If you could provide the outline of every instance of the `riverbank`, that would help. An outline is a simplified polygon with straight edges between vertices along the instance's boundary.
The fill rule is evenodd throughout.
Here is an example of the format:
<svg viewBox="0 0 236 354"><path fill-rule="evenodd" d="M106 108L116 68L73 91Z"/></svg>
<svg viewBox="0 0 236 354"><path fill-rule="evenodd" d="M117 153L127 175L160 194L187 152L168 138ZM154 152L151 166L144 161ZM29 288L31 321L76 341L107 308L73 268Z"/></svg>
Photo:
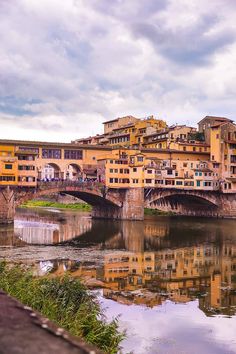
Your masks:
<svg viewBox="0 0 236 354"><path fill-rule="evenodd" d="M48 208L67 209L74 210L87 211L91 211L92 209L93 208L89 205L85 203L69 203L67 204L58 202L41 200L30 200L21 205L22 208L34 208L38 207L43 208Z"/></svg>
<svg viewBox="0 0 236 354"><path fill-rule="evenodd" d="M67 209L72 210L87 211L91 211L92 207L88 204L84 203L63 203L54 201L40 200L30 200L20 206L23 208L34 208L38 207L43 208L48 208ZM177 214L171 212L167 212L155 209L145 208L144 209L144 215L148 215L172 216Z"/></svg>
<svg viewBox="0 0 236 354"><path fill-rule="evenodd" d="M34 277L32 273L21 266L12 266L8 265L4 262L0 262L0 289L1 289L17 299L24 304L39 312L73 335L83 338L87 342L96 346L106 353L117 353L121 341L124 337L124 333L119 333L117 319L107 323L105 316L98 303L95 296L77 279L72 278L67 275L59 278L39 277Z"/></svg>

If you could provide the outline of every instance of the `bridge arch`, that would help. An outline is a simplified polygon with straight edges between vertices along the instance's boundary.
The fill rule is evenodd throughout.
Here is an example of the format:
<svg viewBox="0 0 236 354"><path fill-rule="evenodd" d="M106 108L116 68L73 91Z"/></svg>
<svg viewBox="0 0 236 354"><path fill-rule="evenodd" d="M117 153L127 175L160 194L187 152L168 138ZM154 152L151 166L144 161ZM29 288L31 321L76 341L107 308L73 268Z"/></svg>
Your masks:
<svg viewBox="0 0 236 354"><path fill-rule="evenodd" d="M158 190L153 192L145 201L146 207L157 209L162 211L171 212L182 215L199 216L217 216L219 212L219 203L220 205L219 197L213 192L199 191L189 190L173 190Z"/></svg>
<svg viewBox="0 0 236 354"><path fill-rule="evenodd" d="M104 186L90 183L81 183L70 181L54 181L52 182L40 182L38 188L33 190L27 191L18 191L16 199L16 206L18 206L24 202L42 196L50 194L56 194L61 193L70 195L78 198L86 202L92 206L102 206L122 208L122 201L119 200L116 195L106 193Z"/></svg>
<svg viewBox="0 0 236 354"><path fill-rule="evenodd" d="M63 179L63 173L59 165L53 162L47 162L47 163L40 168L39 168L38 172L39 176L38 176L40 180L47 180L47 181Z"/></svg>
<svg viewBox="0 0 236 354"><path fill-rule="evenodd" d="M82 169L80 165L75 163L69 163L65 172L65 179L67 179L73 181L77 181L82 180L83 174L83 173Z"/></svg>

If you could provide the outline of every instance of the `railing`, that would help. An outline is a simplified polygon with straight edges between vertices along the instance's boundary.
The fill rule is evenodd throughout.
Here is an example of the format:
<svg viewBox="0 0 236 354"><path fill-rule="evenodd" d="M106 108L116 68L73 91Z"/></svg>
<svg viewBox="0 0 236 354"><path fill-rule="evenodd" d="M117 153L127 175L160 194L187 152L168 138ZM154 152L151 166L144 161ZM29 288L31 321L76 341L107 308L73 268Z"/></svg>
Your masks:
<svg viewBox="0 0 236 354"><path fill-rule="evenodd" d="M91 181L76 181L66 180L62 180L60 181L38 181L37 183L37 187L41 189L49 189L65 187L78 187L82 189L98 189L100 190L104 188L105 187L104 183Z"/></svg>

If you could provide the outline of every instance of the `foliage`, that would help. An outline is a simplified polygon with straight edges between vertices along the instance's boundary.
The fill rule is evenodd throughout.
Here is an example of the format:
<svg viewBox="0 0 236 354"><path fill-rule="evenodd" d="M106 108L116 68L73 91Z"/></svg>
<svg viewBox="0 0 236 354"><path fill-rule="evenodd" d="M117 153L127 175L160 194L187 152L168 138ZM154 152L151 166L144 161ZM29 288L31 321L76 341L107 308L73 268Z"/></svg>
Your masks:
<svg viewBox="0 0 236 354"><path fill-rule="evenodd" d="M198 141L203 142L205 141L205 137L203 132L193 132L195 133L190 133L188 137L190 141L191 140L195 140Z"/></svg>
<svg viewBox="0 0 236 354"><path fill-rule="evenodd" d="M3 262L0 262L0 288L23 303L33 308L74 335L82 337L88 342L95 345L107 353L117 353L120 341L124 338L124 333L119 333L118 328L118 322L117 318L109 323L107 322L104 314L95 298L78 279L71 278L67 275L61 278L38 277L34 277L31 272L25 270L19 266L10 266Z"/></svg>
<svg viewBox="0 0 236 354"><path fill-rule="evenodd" d="M170 216L177 215L173 212L169 211L170 212L163 211L156 209L144 208L144 214L147 215L159 215Z"/></svg>
<svg viewBox="0 0 236 354"><path fill-rule="evenodd" d="M30 200L21 205L21 207L29 208L36 207L47 207L65 209L77 210L86 211L91 211L91 206L85 203L81 203L67 204L56 202L40 200Z"/></svg>

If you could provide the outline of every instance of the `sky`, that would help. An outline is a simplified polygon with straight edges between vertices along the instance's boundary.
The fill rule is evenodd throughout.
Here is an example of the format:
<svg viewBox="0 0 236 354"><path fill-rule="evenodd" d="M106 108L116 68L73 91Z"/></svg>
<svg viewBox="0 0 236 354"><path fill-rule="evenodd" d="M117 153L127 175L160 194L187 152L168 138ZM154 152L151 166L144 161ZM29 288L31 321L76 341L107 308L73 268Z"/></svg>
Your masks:
<svg viewBox="0 0 236 354"><path fill-rule="evenodd" d="M216 0L207 2L203 0L32 0L0 0L0 139L19 139L69 142L75 139L104 132L102 122L126 115L131 115L142 118L153 115L157 118L166 120L168 124L186 124L195 126L200 119L207 115L223 116L233 119L236 111L236 0Z"/></svg>

